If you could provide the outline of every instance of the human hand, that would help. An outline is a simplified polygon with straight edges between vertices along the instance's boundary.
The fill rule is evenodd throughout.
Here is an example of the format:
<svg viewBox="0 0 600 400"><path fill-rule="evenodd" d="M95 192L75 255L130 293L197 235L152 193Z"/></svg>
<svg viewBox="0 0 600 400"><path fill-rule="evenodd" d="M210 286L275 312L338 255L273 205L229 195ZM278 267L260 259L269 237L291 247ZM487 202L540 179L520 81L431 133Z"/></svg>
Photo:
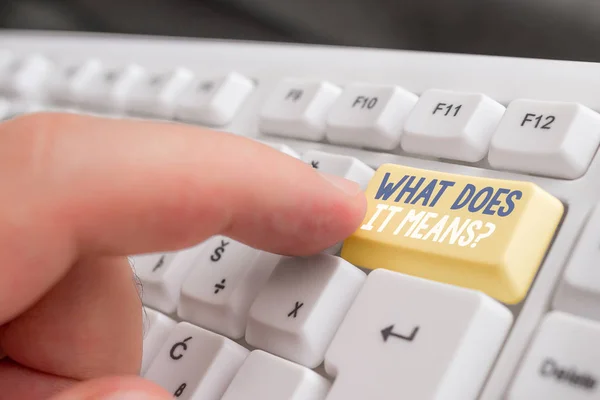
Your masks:
<svg viewBox="0 0 600 400"><path fill-rule="evenodd" d="M7 356L0 363L0 397L10 399L97 400L171 399L171 394L137 376L141 362L143 320L138 288L125 255L181 249L198 243L217 233L258 248L285 255L311 255L349 236L361 223L367 203L357 184L334 177L327 178L304 163L254 141L229 134L176 124L125 121L57 114L40 114L17 118L0 124L0 271L0 347Z"/></svg>

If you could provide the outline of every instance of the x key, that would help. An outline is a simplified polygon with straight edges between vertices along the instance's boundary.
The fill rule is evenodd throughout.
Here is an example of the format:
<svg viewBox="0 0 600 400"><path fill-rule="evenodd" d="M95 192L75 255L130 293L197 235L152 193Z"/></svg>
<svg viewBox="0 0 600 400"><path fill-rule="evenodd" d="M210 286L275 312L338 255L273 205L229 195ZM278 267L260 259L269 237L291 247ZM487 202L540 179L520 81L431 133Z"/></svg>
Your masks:
<svg viewBox="0 0 600 400"><path fill-rule="evenodd" d="M294 308L291 312L286 315L289 317L291 317L296 318L297 316L298 311L304 304L297 301L296 300Z"/></svg>
<svg viewBox="0 0 600 400"><path fill-rule="evenodd" d="M247 322L245 339L250 345L311 368L321 365L326 349L366 276L364 272L339 257L323 254L315 256L283 259L277 266L251 307Z"/></svg>

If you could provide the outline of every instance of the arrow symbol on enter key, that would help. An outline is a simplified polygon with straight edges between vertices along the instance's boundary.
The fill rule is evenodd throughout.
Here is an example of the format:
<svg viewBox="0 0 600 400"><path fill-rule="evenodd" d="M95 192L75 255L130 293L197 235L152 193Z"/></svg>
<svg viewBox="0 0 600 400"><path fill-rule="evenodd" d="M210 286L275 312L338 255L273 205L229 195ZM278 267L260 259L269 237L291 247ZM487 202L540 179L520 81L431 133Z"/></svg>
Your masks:
<svg viewBox="0 0 600 400"><path fill-rule="evenodd" d="M391 325L381 330L381 332L384 342L388 342L387 341L389 337L394 337L405 340L409 341L413 341L419 329L419 326L417 326L413 329L412 333L408 336L404 336L393 332L394 326L395 325Z"/></svg>

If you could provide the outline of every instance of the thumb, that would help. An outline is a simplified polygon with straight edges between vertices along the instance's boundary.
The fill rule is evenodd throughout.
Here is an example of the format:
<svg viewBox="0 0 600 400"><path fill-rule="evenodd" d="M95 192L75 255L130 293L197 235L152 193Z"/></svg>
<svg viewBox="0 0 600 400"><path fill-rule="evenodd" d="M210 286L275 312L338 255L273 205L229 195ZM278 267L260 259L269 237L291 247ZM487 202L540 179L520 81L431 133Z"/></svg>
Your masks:
<svg viewBox="0 0 600 400"><path fill-rule="evenodd" d="M125 377L106 377L90 380L76 384L69 389L51 398L50 400L171 400L173 396L157 385L140 377L134 376L129 376Z"/></svg>

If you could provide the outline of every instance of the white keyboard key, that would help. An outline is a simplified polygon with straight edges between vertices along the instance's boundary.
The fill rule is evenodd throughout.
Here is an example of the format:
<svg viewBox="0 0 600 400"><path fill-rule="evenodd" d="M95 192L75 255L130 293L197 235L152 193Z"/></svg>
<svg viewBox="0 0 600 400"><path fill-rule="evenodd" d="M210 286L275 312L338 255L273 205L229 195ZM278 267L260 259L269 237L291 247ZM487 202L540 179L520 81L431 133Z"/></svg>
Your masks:
<svg viewBox="0 0 600 400"><path fill-rule="evenodd" d="M9 75L11 66L15 60L15 56L12 51L0 49L0 82L3 82L5 78ZM0 93L3 94L4 90L2 86L0 86Z"/></svg>
<svg viewBox="0 0 600 400"><path fill-rule="evenodd" d="M299 159L300 157L299 153L298 153L287 145L278 143L274 143L266 141L260 140L260 142L273 148L281 152L291 156Z"/></svg>
<svg viewBox="0 0 600 400"><path fill-rule="evenodd" d="M535 399L552 400L573 400L596 399L600 398L600 323L559 312L552 312L544 318L532 343L527 352L514 381L509 390L506 400L531 400Z"/></svg>
<svg viewBox="0 0 600 400"><path fill-rule="evenodd" d="M11 118L11 106L10 102L6 99L0 97L0 121Z"/></svg>
<svg viewBox="0 0 600 400"><path fill-rule="evenodd" d="M329 141L336 144L386 150L394 149L399 145L403 124L408 114L419 98L414 94L398 86L377 85L357 83L348 85L331 110L327 119L327 132L326 136Z"/></svg>
<svg viewBox="0 0 600 400"><path fill-rule="evenodd" d="M10 95L25 97L39 97L40 93L44 86L52 69L53 65L51 61L45 57L39 54L32 54L20 59L14 59L6 69L4 75L0 81L0 90Z"/></svg>
<svg viewBox="0 0 600 400"><path fill-rule="evenodd" d="M114 112L120 112L124 111L126 101L136 83L144 77L144 69L140 66L136 64L128 64L121 67L116 67L105 69L101 75L95 77L83 91L79 95L77 101L85 106L90 108Z"/></svg>
<svg viewBox="0 0 600 400"><path fill-rule="evenodd" d="M85 88L92 83L93 79L101 76L102 72L102 63L96 59L90 59L78 64L70 64L66 65L55 75L50 83L50 93L53 100L60 103L74 104L78 102L80 95Z"/></svg>
<svg viewBox="0 0 600 400"><path fill-rule="evenodd" d="M159 385L179 399L208 400L219 400L249 353L247 349L229 339L182 321L175 327L151 364L144 377L149 380Z"/></svg>
<svg viewBox="0 0 600 400"><path fill-rule="evenodd" d="M224 335L234 339L241 339L244 335L249 309L260 290L266 282L281 256L254 249L241 243L222 236L216 236L206 241L202 251L196 259L190 274L186 278L182 288L178 309L178 315L182 319Z"/></svg>
<svg viewBox="0 0 600 400"><path fill-rule="evenodd" d="M600 321L600 272L597 261L600 257L600 206L596 206L579 238L574 251L569 261L562 281L559 285L554 301L554 308L567 312Z"/></svg>
<svg viewBox="0 0 600 400"><path fill-rule="evenodd" d="M156 74L147 74L144 79L140 80L133 89L128 101L128 111L138 114L167 118L173 118L178 98L183 92L192 82L194 76L192 72L185 68L177 68L172 71Z"/></svg>
<svg viewBox="0 0 600 400"><path fill-rule="evenodd" d="M303 153L302 160L310 165L319 171L342 177L355 182L359 184L364 191L374 174L374 170L361 161L353 157L343 155L333 154L316 150L311 150Z"/></svg>
<svg viewBox="0 0 600 400"><path fill-rule="evenodd" d="M141 376L145 373L152 361L166 341L172 329L176 326L176 322L172 319L159 312L149 308L144 307L145 320L143 346L143 355L142 359Z"/></svg>
<svg viewBox="0 0 600 400"><path fill-rule="evenodd" d="M339 242L322 251L323 253L331 255L339 255L340 252L343 246L343 241L342 241L340 242Z"/></svg>
<svg viewBox="0 0 600 400"><path fill-rule="evenodd" d="M585 173L600 143L600 115L588 108L579 104L573 103L526 100L514 100L508 107L492 139L488 159L491 166L495 168L568 179L576 179Z"/></svg>
<svg viewBox="0 0 600 400"><path fill-rule="evenodd" d="M202 249L202 244L176 253L138 255L133 257L134 270L142 284L142 296L144 304L163 312L167 314L175 313L180 295L181 287L186 276L193 263L194 259Z"/></svg>
<svg viewBox="0 0 600 400"><path fill-rule="evenodd" d="M324 353L344 315L354 298L365 278L365 273L339 257L323 254L310 257L289 258L282 260L273 273L251 308L246 333L246 341L251 345L311 368L317 367L323 361Z"/></svg>
<svg viewBox="0 0 600 400"><path fill-rule="evenodd" d="M379 269L371 272L335 336L326 354L325 368L335 379L327 400L367 399L388 399L392 393L394 398L456 400L475 399L501 347L512 322L512 315L506 307L480 292L409 276L387 270Z"/></svg>
<svg viewBox="0 0 600 400"><path fill-rule="evenodd" d="M3 49L0 49L0 74L4 74L6 68L12 63L15 58L15 57L12 51Z"/></svg>
<svg viewBox="0 0 600 400"><path fill-rule="evenodd" d="M491 138L505 111L505 107L499 103L482 94L474 93L463 93L444 90L431 89L423 93L406 121L401 141L401 146L406 152L469 162L476 162L482 160L488 152Z"/></svg>
<svg viewBox="0 0 600 400"><path fill-rule="evenodd" d="M251 352L234 378L221 400L324 400L331 385L328 380L312 370L262 351L256 350Z"/></svg>
<svg viewBox="0 0 600 400"><path fill-rule="evenodd" d="M292 79L285 79L277 86L268 98L261 111L260 115L259 128L261 132L273 135L317 141L323 140L325 136L326 116L332 106L341 93L340 88L328 82L315 82Z"/></svg>
<svg viewBox="0 0 600 400"><path fill-rule="evenodd" d="M319 171L342 177L358 183L362 190L366 190L368 184L374 174L374 170L363 162L353 157L342 155L328 153L316 150L309 150L303 154L301 159ZM338 255L343 245L343 240L322 251L323 253L333 255Z"/></svg>
<svg viewBox="0 0 600 400"><path fill-rule="evenodd" d="M190 85L184 92L179 99L176 111L176 117L183 120L193 121L213 126L222 126L231 122L254 88L253 81L238 73L233 72L221 79L214 81L199 80Z"/></svg>
<svg viewBox="0 0 600 400"><path fill-rule="evenodd" d="M37 102L21 101L17 101L15 102L9 103L7 112L5 111L4 119L10 119L18 117L22 115L44 111L48 111L48 107L41 104Z"/></svg>

